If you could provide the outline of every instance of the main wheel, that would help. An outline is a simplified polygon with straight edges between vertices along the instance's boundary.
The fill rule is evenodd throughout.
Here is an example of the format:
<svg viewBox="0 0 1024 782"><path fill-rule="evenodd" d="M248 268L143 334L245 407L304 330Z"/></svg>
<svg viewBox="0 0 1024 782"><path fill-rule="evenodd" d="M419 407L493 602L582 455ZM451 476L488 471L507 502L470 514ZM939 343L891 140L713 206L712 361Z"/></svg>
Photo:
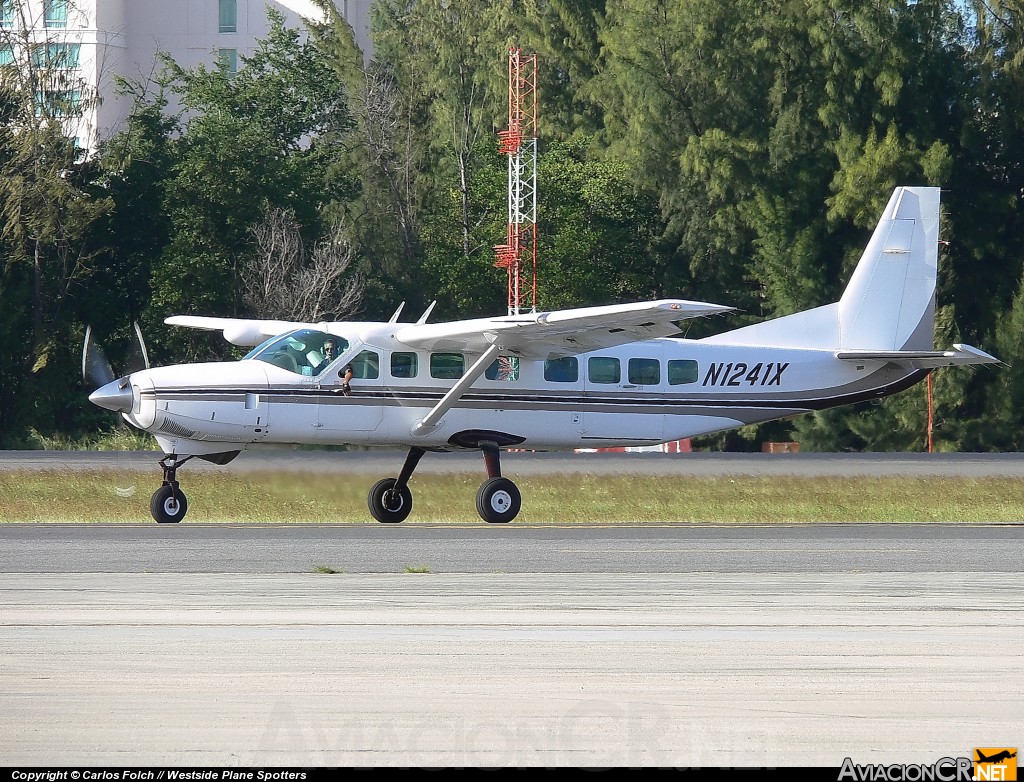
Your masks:
<svg viewBox="0 0 1024 782"><path fill-rule="evenodd" d="M159 523L178 523L183 519L187 511L187 498L179 488L175 493L169 485L163 485L152 495L150 507L153 518Z"/></svg>
<svg viewBox="0 0 1024 782"><path fill-rule="evenodd" d="M485 522L492 523L507 523L514 519L521 508L521 495L514 482L502 477L489 478L483 483L478 491L476 500L478 513Z"/></svg>
<svg viewBox="0 0 1024 782"><path fill-rule="evenodd" d="M398 480L394 478L385 478L378 481L371 487L368 497L368 504L371 515L378 521L382 523L399 523L405 520L412 510L412 494L407 485L397 492L393 488Z"/></svg>

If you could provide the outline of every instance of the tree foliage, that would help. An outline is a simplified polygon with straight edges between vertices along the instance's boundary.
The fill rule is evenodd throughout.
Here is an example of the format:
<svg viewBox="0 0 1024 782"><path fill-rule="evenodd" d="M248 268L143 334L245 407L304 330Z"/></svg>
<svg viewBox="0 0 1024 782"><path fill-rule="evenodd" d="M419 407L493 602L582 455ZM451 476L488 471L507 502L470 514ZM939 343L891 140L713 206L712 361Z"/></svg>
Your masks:
<svg viewBox="0 0 1024 782"><path fill-rule="evenodd" d="M56 123L36 118L33 92L9 78L0 83L0 224L5 263L0 283L0 324L11 337L0 353L0 410L17 409L17 418L0 418L0 437L20 438L28 427L66 428L94 423L77 405L55 414L72 362L47 363L81 323L91 322L117 342L132 319L141 318L160 362L227 355L223 342L162 327L169 313L280 315L288 307L266 294L268 262L252 230L271 214L295 216L289 236L298 277L314 273L309 249L329 238L349 261L333 293L365 279L360 315L386 318L401 299L418 308L438 297L437 317L467 317L504 311L505 272L494 267L493 246L505 241L507 163L494 137L507 121L507 56L512 45L540 55L538 290L543 309L675 296L739 306L735 327L837 300L894 185L941 185L944 208L939 267L936 344L963 341L986 347L1011 364L1003 369L937 371L931 385L936 449L1017 449L1024 430L1024 376L1016 366L1024 314L1024 9L1020 0L733 0L397 0L374 3L371 56L359 50L351 29L330 0L316 0L327 20L291 31L276 16L269 37L235 75L216 67L184 69L168 61L154 91L141 89L126 132L106 142L97 161L78 162ZM755 427L715 444L756 448L761 439L791 436L809 449L919 450L926 447L927 387L923 384L888 400ZM21 393L33 370L54 389L27 406ZM727 324L694 322L691 338ZM19 123L36 128L36 136L11 131Z"/></svg>

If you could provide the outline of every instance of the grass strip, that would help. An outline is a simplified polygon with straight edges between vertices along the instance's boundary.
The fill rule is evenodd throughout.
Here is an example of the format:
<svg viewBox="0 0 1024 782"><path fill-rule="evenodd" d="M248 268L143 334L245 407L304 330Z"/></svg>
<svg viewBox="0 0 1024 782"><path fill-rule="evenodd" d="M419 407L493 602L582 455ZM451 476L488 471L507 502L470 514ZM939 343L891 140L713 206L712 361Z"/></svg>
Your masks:
<svg viewBox="0 0 1024 782"><path fill-rule="evenodd" d="M515 479L523 494L523 509L514 523L706 522L713 523L910 522L1024 522L1024 482L1012 478L836 477L679 477L552 475ZM374 523L367 510L366 493L378 476L345 474L336 476L266 473L225 474L195 473L183 477L189 505L186 523ZM0 471L0 522L150 523L149 497L159 485L159 478L118 471ZM474 473L413 477L414 510L406 523L482 523L475 511L475 495L482 478Z"/></svg>

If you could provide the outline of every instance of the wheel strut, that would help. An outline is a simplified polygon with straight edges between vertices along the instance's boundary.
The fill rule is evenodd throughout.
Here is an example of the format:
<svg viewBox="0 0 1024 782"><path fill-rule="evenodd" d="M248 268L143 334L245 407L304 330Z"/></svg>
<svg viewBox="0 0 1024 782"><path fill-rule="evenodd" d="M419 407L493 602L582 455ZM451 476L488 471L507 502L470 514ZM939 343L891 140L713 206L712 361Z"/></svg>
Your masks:
<svg viewBox="0 0 1024 782"><path fill-rule="evenodd" d="M171 487L171 496L176 499L180 490L179 483L176 479L176 469L194 456L190 455L179 459L176 454L168 454L158 461L163 471L163 477L162 486L167 486Z"/></svg>
<svg viewBox="0 0 1024 782"><path fill-rule="evenodd" d="M409 452L397 479L390 491L401 491L405 489L419 461L426 452L424 449L417 447L412 447Z"/></svg>
<svg viewBox="0 0 1024 782"><path fill-rule="evenodd" d="M500 460L500 453L499 449L495 443L485 442L480 444L480 446L483 456L488 477L491 478L501 477Z"/></svg>

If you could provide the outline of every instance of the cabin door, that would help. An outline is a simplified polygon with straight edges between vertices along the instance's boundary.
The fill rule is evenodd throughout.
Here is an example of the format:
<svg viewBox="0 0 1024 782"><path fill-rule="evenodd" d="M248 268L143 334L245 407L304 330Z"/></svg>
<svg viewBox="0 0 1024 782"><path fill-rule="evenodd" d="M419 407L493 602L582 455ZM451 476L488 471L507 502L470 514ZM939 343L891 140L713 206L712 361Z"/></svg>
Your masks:
<svg viewBox="0 0 1024 782"><path fill-rule="evenodd" d="M343 356L338 362L323 373L319 380L318 426L317 439L331 443L347 443L345 432L366 432L376 430L382 421L384 388L381 377L380 356L376 351L365 349L352 356ZM344 369L351 362L353 374L349 384L349 394L345 393L343 387Z"/></svg>
<svg viewBox="0 0 1024 782"><path fill-rule="evenodd" d="M664 421L663 401L664 383L660 345L641 343L643 348L634 357L594 354L589 355L581 369L585 377L586 440L599 444L612 441L626 447L658 444L663 441Z"/></svg>

